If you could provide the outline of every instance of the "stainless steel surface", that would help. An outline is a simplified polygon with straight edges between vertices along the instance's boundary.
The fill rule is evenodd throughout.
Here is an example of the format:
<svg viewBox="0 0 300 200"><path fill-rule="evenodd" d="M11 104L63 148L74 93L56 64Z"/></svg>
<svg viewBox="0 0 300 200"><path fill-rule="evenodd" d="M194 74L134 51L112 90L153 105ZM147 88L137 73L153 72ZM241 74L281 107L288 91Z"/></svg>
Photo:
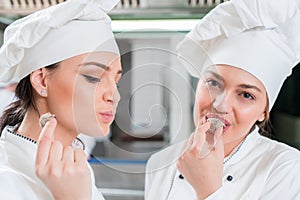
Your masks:
<svg viewBox="0 0 300 200"><path fill-rule="evenodd" d="M126 189L136 190L140 190L142 191L144 190L144 186L145 164L141 164L125 163L126 162L120 163L117 161L114 162L110 161L109 163L101 164L92 164L92 168L94 169L96 180L96 185L100 188Z"/></svg>
<svg viewBox="0 0 300 200"><path fill-rule="evenodd" d="M165 9L169 9L186 10L194 8L210 8L223 2L227 0L193 0L162 0L164 1L158 0L120 0L119 4L116 7L113 11L114 14L119 14L123 15L125 13L134 14L132 13L137 13L142 9L144 13L146 12L154 14L161 13ZM19 15L24 16L41 9L49 7L65 1L66 0L0 0L0 14L11 15L16 14L14 15Z"/></svg>
<svg viewBox="0 0 300 200"><path fill-rule="evenodd" d="M117 197L129 196L134 197L140 198L144 196L144 191L140 190L121 189L114 189L104 188L100 188L99 190L102 194L106 196Z"/></svg>
<svg viewBox="0 0 300 200"><path fill-rule="evenodd" d="M274 132L275 135L277 140L281 141L297 148L300 149L300 117L298 116L294 116L290 114L282 112L276 112L271 113L273 114L272 121Z"/></svg>
<svg viewBox="0 0 300 200"><path fill-rule="evenodd" d="M95 174L96 185L105 197L108 200L123 200L127 199L134 200L142 200L144 195L144 181L145 173L144 175L145 167L145 163L141 162L132 162L129 160L122 160L122 162L119 160L107 160L103 164L91 164Z"/></svg>
<svg viewBox="0 0 300 200"><path fill-rule="evenodd" d="M144 199L144 188L145 174L146 162L150 155L165 147L166 143L156 141L152 142L146 141L123 142L118 140L116 141L109 141L109 140L98 142L93 152L94 158L89 160L95 174L95 179L96 185L105 197L108 200L140 200Z"/></svg>

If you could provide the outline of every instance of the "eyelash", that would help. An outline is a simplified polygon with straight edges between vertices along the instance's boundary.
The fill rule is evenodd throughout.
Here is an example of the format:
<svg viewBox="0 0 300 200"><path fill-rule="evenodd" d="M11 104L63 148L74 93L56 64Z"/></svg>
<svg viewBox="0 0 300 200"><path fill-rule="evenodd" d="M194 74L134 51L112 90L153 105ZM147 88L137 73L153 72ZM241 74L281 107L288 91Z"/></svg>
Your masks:
<svg viewBox="0 0 300 200"><path fill-rule="evenodd" d="M206 83L213 87L216 87L221 88L221 86L218 81L212 79L208 79L204 82Z"/></svg>
<svg viewBox="0 0 300 200"><path fill-rule="evenodd" d="M83 74L82 75L88 82L92 83L96 83L100 82L100 79L95 77Z"/></svg>
<svg viewBox="0 0 300 200"><path fill-rule="evenodd" d="M213 87L217 87L219 89L222 87L219 82L213 79L208 79L204 82L206 83ZM248 100L255 100L255 96L247 92L240 92L239 95L240 95L244 98ZM245 95L249 95L249 97L245 97Z"/></svg>
<svg viewBox="0 0 300 200"><path fill-rule="evenodd" d="M248 99L251 100L255 100L255 97L249 93L247 92L242 92L238 95L242 95L242 97L248 100ZM249 95L251 97L249 98L245 97L245 95Z"/></svg>
<svg viewBox="0 0 300 200"><path fill-rule="evenodd" d="M83 74L82 75L88 82L93 83L98 83L102 80L101 79L91 76ZM119 90L120 86L118 84L119 80L116 84L116 86Z"/></svg>

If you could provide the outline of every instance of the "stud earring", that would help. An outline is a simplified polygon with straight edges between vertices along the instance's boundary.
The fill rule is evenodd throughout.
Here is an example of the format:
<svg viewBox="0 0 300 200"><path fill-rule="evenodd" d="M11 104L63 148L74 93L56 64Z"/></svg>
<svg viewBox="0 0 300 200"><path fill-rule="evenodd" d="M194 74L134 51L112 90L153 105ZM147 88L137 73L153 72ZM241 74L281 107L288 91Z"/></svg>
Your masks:
<svg viewBox="0 0 300 200"><path fill-rule="evenodd" d="M41 92L41 96L45 96L44 97L47 95L47 91L44 89L42 89Z"/></svg>

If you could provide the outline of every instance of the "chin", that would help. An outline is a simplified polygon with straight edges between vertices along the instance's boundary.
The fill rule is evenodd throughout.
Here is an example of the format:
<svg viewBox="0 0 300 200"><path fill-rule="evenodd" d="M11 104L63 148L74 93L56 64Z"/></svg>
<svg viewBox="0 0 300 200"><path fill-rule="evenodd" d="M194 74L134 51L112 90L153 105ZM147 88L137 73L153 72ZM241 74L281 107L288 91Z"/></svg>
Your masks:
<svg viewBox="0 0 300 200"><path fill-rule="evenodd" d="M110 127L109 126L107 127L102 127L103 132L103 136L107 136L110 132Z"/></svg>
<svg viewBox="0 0 300 200"><path fill-rule="evenodd" d="M106 137L110 132L110 126L104 126L99 124L95 127L96 126L86 126L83 128L78 130L79 133L85 133L85 134L90 136L93 137Z"/></svg>

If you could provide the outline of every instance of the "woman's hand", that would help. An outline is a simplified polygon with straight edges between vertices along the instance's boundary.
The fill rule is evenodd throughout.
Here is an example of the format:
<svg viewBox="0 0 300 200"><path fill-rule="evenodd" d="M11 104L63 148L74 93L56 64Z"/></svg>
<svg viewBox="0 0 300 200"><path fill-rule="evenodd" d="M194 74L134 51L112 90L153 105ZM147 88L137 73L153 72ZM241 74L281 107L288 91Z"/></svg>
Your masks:
<svg viewBox="0 0 300 200"><path fill-rule="evenodd" d="M84 200L91 199L92 192L91 181L90 173L87 165L85 153L81 149L74 151L71 146L63 147L62 143L54 139L54 133L56 125L56 119L52 118L51 120L47 122L43 129L39 138L36 158L35 169L37 175L44 183L49 189L56 200Z"/></svg>
<svg viewBox="0 0 300 200"><path fill-rule="evenodd" d="M204 199L217 190L222 186L223 167L224 153L224 147L222 138L220 135L218 142L209 154L205 158L200 158L200 152L204 144L206 138L205 133L210 127L210 123L206 121L206 123L197 127L195 133L191 135L187 144L185 151L177 161L177 168L187 181L191 184L195 191L199 200ZM216 130L215 134L222 134L222 127Z"/></svg>

